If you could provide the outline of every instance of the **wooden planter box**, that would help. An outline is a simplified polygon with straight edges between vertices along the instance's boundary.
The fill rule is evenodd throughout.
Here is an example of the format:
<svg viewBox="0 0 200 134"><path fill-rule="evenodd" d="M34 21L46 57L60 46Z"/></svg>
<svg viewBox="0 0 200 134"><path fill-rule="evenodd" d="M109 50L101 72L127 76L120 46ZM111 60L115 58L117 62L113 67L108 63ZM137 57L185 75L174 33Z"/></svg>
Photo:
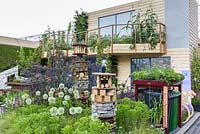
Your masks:
<svg viewBox="0 0 200 134"><path fill-rule="evenodd" d="M165 128L165 134L168 134L169 132L168 115L169 117L168 108L168 88L169 86L176 87L177 87L181 94L181 86L182 83L175 84L171 85L165 82L158 81L152 80L134 80L133 82L135 89L135 99L138 100L138 89L141 88L157 87L161 88L161 89L163 92L163 103L162 101L163 107L163 120L162 127ZM181 101L181 95L178 98L178 127L181 127L181 117L182 119L181 114L182 110L181 109L182 106ZM154 88L150 88L153 90L154 90Z"/></svg>
<svg viewBox="0 0 200 134"><path fill-rule="evenodd" d="M10 91L18 92L21 91L30 91L32 86L32 83L28 83L16 82L7 82L6 84L9 86L11 86L11 90Z"/></svg>
<svg viewBox="0 0 200 134"><path fill-rule="evenodd" d="M48 54L47 51L43 51L41 55L41 58L48 58ZM68 52L67 51L69 50L59 50L63 52L64 56L68 57L66 56L68 56ZM56 48L54 51L54 57L56 53ZM51 54L53 55L53 50L51 50Z"/></svg>
<svg viewBox="0 0 200 134"><path fill-rule="evenodd" d="M113 44L113 53L116 54L125 54L140 53L164 53L164 45L163 45L159 43L157 45L155 49L150 49L150 45L147 43L143 43L145 44L135 44L135 48L131 49L130 50L130 45L132 44Z"/></svg>

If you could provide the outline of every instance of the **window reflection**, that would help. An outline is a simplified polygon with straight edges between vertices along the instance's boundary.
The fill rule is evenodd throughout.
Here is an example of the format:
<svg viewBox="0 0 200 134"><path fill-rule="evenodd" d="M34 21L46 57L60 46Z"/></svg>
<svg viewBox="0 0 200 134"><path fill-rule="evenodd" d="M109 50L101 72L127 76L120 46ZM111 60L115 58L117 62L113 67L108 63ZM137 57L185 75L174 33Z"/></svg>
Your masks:
<svg viewBox="0 0 200 134"><path fill-rule="evenodd" d="M161 57L157 58L132 58L131 63L131 70L132 72L130 73L137 71L150 70L151 68L155 68L155 67L159 68L160 67L164 67L169 68L171 65L171 58L169 57Z"/></svg>
<svg viewBox="0 0 200 134"><path fill-rule="evenodd" d="M115 24L115 25L118 24L127 24L127 22L131 20L133 15L133 11L127 11L129 12L120 13L104 17L100 17L99 20L99 27L102 27ZM113 30L116 37L118 34L118 37L124 37L131 36L131 29L124 29L125 25L123 26L115 26ZM101 36L107 36L112 35L112 27L110 26L111 27L107 27L100 30Z"/></svg>

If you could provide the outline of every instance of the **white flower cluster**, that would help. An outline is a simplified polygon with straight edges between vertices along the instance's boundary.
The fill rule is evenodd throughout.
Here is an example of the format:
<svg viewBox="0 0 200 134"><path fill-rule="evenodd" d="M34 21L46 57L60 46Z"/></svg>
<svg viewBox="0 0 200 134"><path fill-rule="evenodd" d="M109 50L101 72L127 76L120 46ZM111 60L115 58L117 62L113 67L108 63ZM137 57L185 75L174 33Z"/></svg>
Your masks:
<svg viewBox="0 0 200 134"><path fill-rule="evenodd" d="M99 119L98 114L97 113L93 113L91 116L92 121L98 121Z"/></svg>
<svg viewBox="0 0 200 134"><path fill-rule="evenodd" d="M21 96L22 100L26 102L27 105L29 105L33 102L32 101L30 97L26 92L25 94L24 94Z"/></svg>
<svg viewBox="0 0 200 134"><path fill-rule="evenodd" d="M79 99L80 98L79 91L75 89L73 92L74 98L75 99Z"/></svg>
<svg viewBox="0 0 200 134"><path fill-rule="evenodd" d="M50 112L51 116L55 116L59 115L60 116L64 114L65 112L65 111L64 107L58 107L60 108L54 107L53 106L50 110Z"/></svg>
<svg viewBox="0 0 200 134"><path fill-rule="evenodd" d="M56 98L50 96L48 99L48 101L50 104L54 104L56 102Z"/></svg>
<svg viewBox="0 0 200 134"><path fill-rule="evenodd" d="M36 91L36 96L40 96L41 94L41 92L40 91Z"/></svg>
<svg viewBox="0 0 200 134"><path fill-rule="evenodd" d="M69 109L69 113L72 115L78 114L82 113L82 108L80 107L72 107Z"/></svg>

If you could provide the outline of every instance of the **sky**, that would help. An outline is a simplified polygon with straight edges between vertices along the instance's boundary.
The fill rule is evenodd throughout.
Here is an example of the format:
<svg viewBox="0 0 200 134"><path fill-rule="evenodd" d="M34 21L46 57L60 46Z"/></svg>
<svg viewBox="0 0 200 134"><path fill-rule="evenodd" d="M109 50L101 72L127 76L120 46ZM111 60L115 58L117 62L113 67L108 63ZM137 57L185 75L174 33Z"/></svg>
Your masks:
<svg viewBox="0 0 200 134"><path fill-rule="evenodd" d="M56 31L61 30L66 30L69 22L73 20L74 12L77 10L83 9L83 11L92 12L90 11L95 11L101 9L118 5L134 1L137 1L135 0L0 0L0 35L2 36L6 36L18 38L29 36L42 33L46 30L49 25L51 29Z"/></svg>
<svg viewBox="0 0 200 134"><path fill-rule="evenodd" d="M74 12L77 10L83 9L83 11L85 11L89 12L114 6L130 2L137 1L135 0L0 0L0 35L19 38L34 35L43 33L47 28L49 25L51 29L56 31L61 30L66 30L69 22L73 20ZM196 1L200 2L200 0Z"/></svg>

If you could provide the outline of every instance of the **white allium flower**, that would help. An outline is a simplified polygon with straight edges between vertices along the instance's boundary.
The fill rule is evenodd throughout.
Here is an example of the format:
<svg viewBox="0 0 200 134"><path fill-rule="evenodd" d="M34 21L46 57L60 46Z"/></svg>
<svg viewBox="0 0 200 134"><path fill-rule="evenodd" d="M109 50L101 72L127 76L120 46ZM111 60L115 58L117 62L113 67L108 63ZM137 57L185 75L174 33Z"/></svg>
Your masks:
<svg viewBox="0 0 200 134"><path fill-rule="evenodd" d="M22 95L22 99L24 100L28 98L30 96L26 93Z"/></svg>
<svg viewBox="0 0 200 134"><path fill-rule="evenodd" d="M61 107L57 109L57 114L59 115L63 115L65 111L66 110L62 107Z"/></svg>
<svg viewBox="0 0 200 134"><path fill-rule="evenodd" d="M43 99L46 99L44 100L48 99L48 95L46 94L44 94L43 97Z"/></svg>
<svg viewBox="0 0 200 134"><path fill-rule="evenodd" d="M99 119L98 114L97 113L93 113L91 116L92 121L98 121Z"/></svg>
<svg viewBox="0 0 200 134"><path fill-rule="evenodd" d="M54 96L54 92L50 91L49 94L50 97L53 97Z"/></svg>
<svg viewBox="0 0 200 134"><path fill-rule="evenodd" d="M58 93L58 96L59 98L63 98L64 97L64 93L62 91Z"/></svg>
<svg viewBox="0 0 200 134"><path fill-rule="evenodd" d="M82 108L80 107L76 107L75 109L75 113L79 113L78 114L82 113Z"/></svg>
<svg viewBox="0 0 200 134"><path fill-rule="evenodd" d="M53 97L49 97L48 100L50 104L55 103L56 99Z"/></svg>
<svg viewBox="0 0 200 134"><path fill-rule="evenodd" d="M60 83L59 86L60 89L64 89L65 85L62 83Z"/></svg>
<svg viewBox="0 0 200 134"><path fill-rule="evenodd" d="M67 92L68 88L66 86L64 89L64 92Z"/></svg>
<svg viewBox="0 0 200 134"><path fill-rule="evenodd" d="M71 95L73 92L73 88L69 88L68 91Z"/></svg>
<svg viewBox="0 0 200 134"><path fill-rule="evenodd" d="M26 104L30 105L32 101L30 98L27 98L26 100Z"/></svg>
<svg viewBox="0 0 200 134"><path fill-rule="evenodd" d="M64 100L68 101L69 99L70 101L70 96L69 95L65 95Z"/></svg>
<svg viewBox="0 0 200 134"><path fill-rule="evenodd" d="M80 97L80 95L79 94L75 94L74 97L74 99L79 99Z"/></svg>
<svg viewBox="0 0 200 134"><path fill-rule="evenodd" d="M73 92L74 96L75 95L79 94L79 91L75 89Z"/></svg>
<svg viewBox="0 0 200 134"><path fill-rule="evenodd" d="M68 105L68 101L64 101L62 102L64 106Z"/></svg>
<svg viewBox="0 0 200 134"><path fill-rule="evenodd" d="M41 94L41 92L40 91L36 91L36 96L40 96Z"/></svg>
<svg viewBox="0 0 200 134"><path fill-rule="evenodd" d="M51 92L55 92L55 88L51 88L50 91Z"/></svg>
<svg viewBox="0 0 200 134"><path fill-rule="evenodd" d="M121 93L121 91L117 91L117 94L120 95Z"/></svg>
<svg viewBox="0 0 200 134"><path fill-rule="evenodd" d="M56 107L52 107L50 110L50 111L51 116L55 116L59 113L57 113L57 108Z"/></svg>
<svg viewBox="0 0 200 134"><path fill-rule="evenodd" d="M72 115L76 114L75 109L75 107L71 107L69 110L69 113Z"/></svg>
<svg viewBox="0 0 200 134"><path fill-rule="evenodd" d="M125 93L129 92L128 91L128 89L126 88L122 91Z"/></svg>
<svg viewBox="0 0 200 134"><path fill-rule="evenodd" d="M91 94L91 99L94 103L95 99L95 98L93 94Z"/></svg>

